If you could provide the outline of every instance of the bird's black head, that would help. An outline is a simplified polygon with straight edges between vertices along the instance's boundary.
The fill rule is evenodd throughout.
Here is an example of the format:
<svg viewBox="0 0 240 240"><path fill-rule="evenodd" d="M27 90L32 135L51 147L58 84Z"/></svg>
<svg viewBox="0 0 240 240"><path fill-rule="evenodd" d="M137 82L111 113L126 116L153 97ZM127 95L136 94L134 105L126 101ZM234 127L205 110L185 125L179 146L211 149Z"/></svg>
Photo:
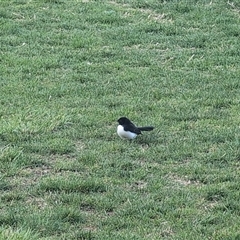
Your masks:
<svg viewBox="0 0 240 240"><path fill-rule="evenodd" d="M122 117L117 120L120 125L128 124L131 123L129 119L125 117Z"/></svg>

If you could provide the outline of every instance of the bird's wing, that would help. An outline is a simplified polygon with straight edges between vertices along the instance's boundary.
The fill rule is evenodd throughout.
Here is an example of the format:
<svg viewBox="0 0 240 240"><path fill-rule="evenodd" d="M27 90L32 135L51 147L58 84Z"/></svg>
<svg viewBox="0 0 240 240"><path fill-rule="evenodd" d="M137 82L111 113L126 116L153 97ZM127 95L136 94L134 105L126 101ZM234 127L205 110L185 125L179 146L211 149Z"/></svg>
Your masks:
<svg viewBox="0 0 240 240"><path fill-rule="evenodd" d="M141 134L141 132L139 128L138 128L133 124L128 124L123 126L125 131L129 131L137 134Z"/></svg>

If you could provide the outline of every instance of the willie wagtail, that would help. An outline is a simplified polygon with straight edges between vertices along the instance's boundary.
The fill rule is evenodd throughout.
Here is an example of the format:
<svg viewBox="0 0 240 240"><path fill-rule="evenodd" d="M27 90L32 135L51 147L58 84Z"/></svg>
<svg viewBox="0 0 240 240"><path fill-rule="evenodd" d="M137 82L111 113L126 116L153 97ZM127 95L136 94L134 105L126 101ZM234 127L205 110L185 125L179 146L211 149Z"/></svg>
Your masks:
<svg viewBox="0 0 240 240"><path fill-rule="evenodd" d="M123 139L134 139L137 135L141 134L141 131L150 131L154 129L155 128L151 126L141 127L136 127L129 119L125 117L122 117L117 120L119 124L117 128L117 132L119 136Z"/></svg>

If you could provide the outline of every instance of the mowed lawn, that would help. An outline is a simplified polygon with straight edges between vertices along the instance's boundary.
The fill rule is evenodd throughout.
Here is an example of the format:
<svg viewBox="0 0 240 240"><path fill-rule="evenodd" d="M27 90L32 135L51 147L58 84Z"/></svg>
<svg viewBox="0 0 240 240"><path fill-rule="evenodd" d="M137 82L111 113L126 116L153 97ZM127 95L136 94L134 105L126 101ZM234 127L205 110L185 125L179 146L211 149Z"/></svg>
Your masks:
<svg viewBox="0 0 240 240"><path fill-rule="evenodd" d="M73 1L61 0L0 0L0 208L0 240L19 240L98 239L102 240L159 239L197 240L210 239L240 239L240 34L240 4L238 0L173 0L163 1L153 0ZM154 131L146 132L131 142L120 139L116 132L117 118L126 116L139 126L154 125Z"/></svg>

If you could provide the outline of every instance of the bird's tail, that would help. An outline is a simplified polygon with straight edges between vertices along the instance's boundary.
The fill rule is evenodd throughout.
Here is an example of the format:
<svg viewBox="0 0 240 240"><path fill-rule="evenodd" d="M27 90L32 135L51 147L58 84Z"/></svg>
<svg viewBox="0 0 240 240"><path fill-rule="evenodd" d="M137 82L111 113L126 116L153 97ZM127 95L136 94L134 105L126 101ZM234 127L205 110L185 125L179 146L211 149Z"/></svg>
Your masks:
<svg viewBox="0 0 240 240"><path fill-rule="evenodd" d="M147 126L145 127L139 127L138 126L139 130L144 131L151 131L155 128L151 126Z"/></svg>

